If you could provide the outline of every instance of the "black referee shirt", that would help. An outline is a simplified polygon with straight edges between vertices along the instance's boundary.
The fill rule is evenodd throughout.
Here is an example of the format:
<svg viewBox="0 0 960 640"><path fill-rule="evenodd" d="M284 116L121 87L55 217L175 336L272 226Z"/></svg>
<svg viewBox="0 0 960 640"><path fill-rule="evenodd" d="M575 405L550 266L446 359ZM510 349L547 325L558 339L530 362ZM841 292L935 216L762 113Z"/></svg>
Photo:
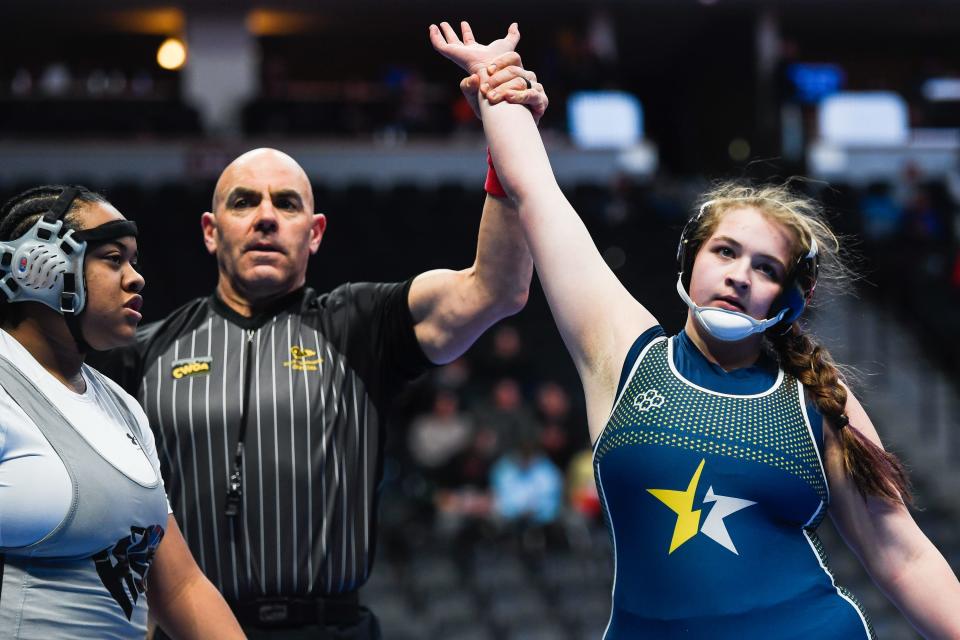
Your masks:
<svg viewBox="0 0 960 640"><path fill-rule="evenodd" d="M366 580L374 552L377 488L382 469L383 421L395 392L430 366L415 337L407 297L411 281L397 284L346 284L323 296L307 288L294 292L260 315L244 319L215 296L194 300L171 314L166 320L141 327L136 345L96 358L93 364L118 381L142 403L154 431L168 496L184 536L202 570L230 601L240 601L260 596L296 596L338 593L354 590ZM247 411L241 513L236 519L225 516L225 502L244 406Z"/></svg>

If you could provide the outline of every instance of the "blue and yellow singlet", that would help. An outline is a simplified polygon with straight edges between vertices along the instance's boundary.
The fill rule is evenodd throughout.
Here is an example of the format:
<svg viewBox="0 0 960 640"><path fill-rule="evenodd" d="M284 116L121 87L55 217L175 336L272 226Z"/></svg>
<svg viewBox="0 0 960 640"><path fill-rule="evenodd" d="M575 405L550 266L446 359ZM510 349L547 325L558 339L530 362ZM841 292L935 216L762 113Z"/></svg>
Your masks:
<svg viewBox="0 0 960 640"><path fill-rule="evenodd" d="M614 545L615 565L612 612L604 637L608 640L641 638L782 639L873 639L873 631L857 600L834 582L815 532L829 505L829 492L822 462L822 419L804 399L803 386L767 359L752 367L727 373L706 359L683 332L669 340L657 326L639 337L628 355L613 411L594 448L594 467L606 522Z"/></svg>

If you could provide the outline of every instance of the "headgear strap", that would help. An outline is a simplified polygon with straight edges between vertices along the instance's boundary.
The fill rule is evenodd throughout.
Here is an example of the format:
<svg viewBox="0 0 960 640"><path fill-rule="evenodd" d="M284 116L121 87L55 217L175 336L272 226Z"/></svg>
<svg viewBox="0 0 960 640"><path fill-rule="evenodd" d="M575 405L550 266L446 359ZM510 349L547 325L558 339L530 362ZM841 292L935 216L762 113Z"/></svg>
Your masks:
<svg viewBox="0 0 960 640"><path fill-rule="evenodd" d="M51 222L62 219L70 207L74 200L80 193L76 187L69 186L64 188L50 209L48 215L44 216Z"/></svg>
<svg viewBox="0 0 960 640"><path fill-rule="evenodd" d="M138 237L138 229L135 221L125 220L114 220L92 228L79 230L74 232L73 237L79 242L86 242L89 244L96 244L129 236Z"/></svg>

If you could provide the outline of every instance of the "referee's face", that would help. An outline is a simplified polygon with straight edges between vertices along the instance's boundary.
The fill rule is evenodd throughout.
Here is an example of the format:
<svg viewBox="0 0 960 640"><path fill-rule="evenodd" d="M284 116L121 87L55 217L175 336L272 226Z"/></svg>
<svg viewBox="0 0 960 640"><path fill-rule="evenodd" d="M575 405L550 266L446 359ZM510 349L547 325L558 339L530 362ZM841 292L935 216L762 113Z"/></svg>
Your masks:
<svg viewBox="0 0 960 640"><path fill-rule="evenodd" d="M300 166L287 155L273 149L257 149L239 157L225 169L217 184L214 200L214 213L204 213L202 221L206 246L217 258L219 270L219 285L222 296L253 304L283 295L303 285L309 256L318 250L325 227L325 216L313 213L313 198L309 180Z"/></svg>

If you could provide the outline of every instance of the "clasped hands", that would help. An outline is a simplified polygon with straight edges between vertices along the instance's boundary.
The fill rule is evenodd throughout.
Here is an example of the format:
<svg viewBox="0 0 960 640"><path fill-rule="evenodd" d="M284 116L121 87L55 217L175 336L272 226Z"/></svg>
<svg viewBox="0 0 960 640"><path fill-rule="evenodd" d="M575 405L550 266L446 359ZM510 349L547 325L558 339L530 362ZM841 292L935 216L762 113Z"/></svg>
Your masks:
<svg viewBox="0 0 960 640"><path fill-rule="evenodd" d="M484 45L477 43L468 22L462 21L461 26L462 40L447 22L441 22L440 26L430 25L429 36L434 49L469 73L461 82L460 88L476 115L480 117L478 95L482 95L492 105L502 102L524 105L529 108L534 118L538 122L547 108L549 101L542 85L538 82L534 73L523 68L520 56L514 50L521 37L516 23L511 24L505 37Z"/></svg>

